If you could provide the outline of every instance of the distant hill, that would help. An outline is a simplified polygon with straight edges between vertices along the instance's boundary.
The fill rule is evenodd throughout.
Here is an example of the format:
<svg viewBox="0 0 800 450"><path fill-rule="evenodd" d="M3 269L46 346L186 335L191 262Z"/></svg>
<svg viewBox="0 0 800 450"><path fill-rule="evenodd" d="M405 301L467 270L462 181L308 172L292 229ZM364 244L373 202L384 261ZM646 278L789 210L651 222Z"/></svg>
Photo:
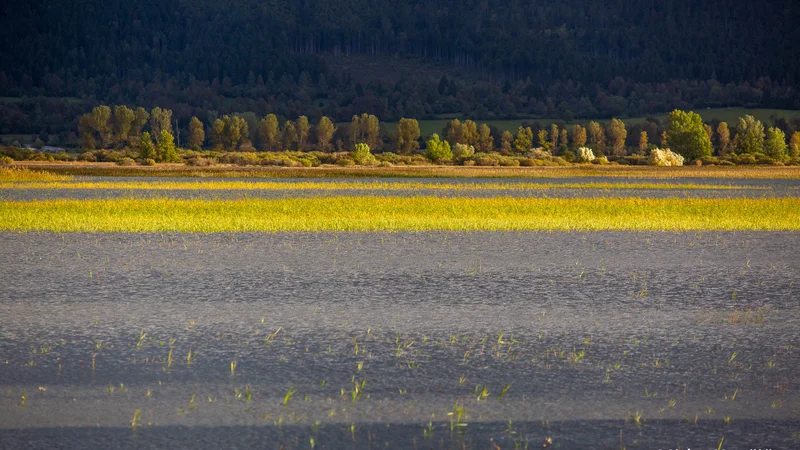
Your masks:
<svg viewBox="0 0 800 450"><path fill-rule="evenodd" d="M260 116L272 111L283 117L328 115L342 121L366 111L388 121L407 116L430 118L457 112L477 119L492 120L534 116L572 119L657 114L673 109L735 106L800 109L800 49L800 9L790 0L747 2L660 0L563 0L556 2L501 0L236 0L78 0L67 2L32 0L4 3L0 8L0 41L4 50L0 63L0 98L59 98L63 100L1 102L0 117L6 123L0 133L56 133L74 129L72 108L87 110L98 102L170 107L181 122L194 115L204 120L212 113L252 111ZM60 122L41 109L70 110ZM67 104L64 98L80 98Z"/></svg>

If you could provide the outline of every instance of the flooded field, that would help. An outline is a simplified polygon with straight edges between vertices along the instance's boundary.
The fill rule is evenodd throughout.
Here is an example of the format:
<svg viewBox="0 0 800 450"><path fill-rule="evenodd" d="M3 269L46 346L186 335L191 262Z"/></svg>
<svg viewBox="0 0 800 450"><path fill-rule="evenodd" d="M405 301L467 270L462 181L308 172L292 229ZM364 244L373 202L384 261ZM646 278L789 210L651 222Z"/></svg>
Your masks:
<svg viewBox="0 0 800 450"><path fill-rule="evenodd" d="M785 209L800 193L798 180L562 178L537 182L503 179L280 180L65 177L28 176L31 181L0 181L0 206L9 212L37 206L36 200L79 199L60 210L45 210L61 223L30 233L22 222L0 235L0 448L380 448L451 449L463 448L787 449L800 447L799 334L800 232L754 231L760 218L741 208L758 207L771 214L766 230L794 230L794 212ZM499 209L510 228L527 219L533 231L408 231L416 219L399 215L395 232L58 233L74 220L98 220L119 212L133 230L139 220L177 226L179 216L145 214L127 199L199 199L198 208L223 199L291 199L318 198L343 220L363 220L348 210L380 197L425 197L418 214L436 210L441 222L472 206L445 198L537 198L543 208L583 208L592 201L598 214L620 204L638 216L631 229L646 230L648 214L659 215L664 226L694 213L690 227L705 228L698 199L719 199L721 207L705 206L723 221L739 216L735 231L605 231L626 221L610 215L593 231L535 231L543 211ZM233 220L260 220L249 208L290 208L290 204L254 202L216 212L236 214ZM620 199L676 199L673 207L641 200L645 211ZM115 200L94 216L84 215L94 199ZM563 217L568 229L581 218L575 210ZM276 230L310 218L288 216ZM314 216L323 231L328 213ZM387 198L388 207L405 203Z"/></svg>
<svg viewBox="0 0 800 450"><path fill-rule="evenodd" d="M265 179L229 178L204 179L121 177L77 177L73 180L61 183L32 183L14 187L0 184L0 200L104 199L129 198L226 199L261 198L266 199L351 196L423 196L489 198L499 196L525 198L622 198L629 197L652 198L800 198L800 179L771 180L757 179L684 178L670 179L624 179L607 177L587 178L558 178L543 180L475 178L467 179L417 179L387 178L368 180L338 179Z"/></svg>
<svg viewBox="0 0 800 450"><path fill-rule="evenodd" d="M0 287L0 448L69 446L78 448L191 446L196 448L247 447L269 443L287 448L539 448L550 437L554 448L706 448L796 448L798 442L800 401L795 386L799 369L798 233L545 233L95 234L7 233L0 235L5 282Z"/></svg>

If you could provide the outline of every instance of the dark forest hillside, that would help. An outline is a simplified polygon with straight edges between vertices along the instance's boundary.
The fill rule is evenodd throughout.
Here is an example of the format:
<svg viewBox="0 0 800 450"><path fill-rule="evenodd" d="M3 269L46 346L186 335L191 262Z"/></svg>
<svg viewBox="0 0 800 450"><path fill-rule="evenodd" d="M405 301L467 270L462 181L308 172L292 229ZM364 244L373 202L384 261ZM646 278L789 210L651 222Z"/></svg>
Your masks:
<svg viewBox="0 0 800 450"><path fill-rule="evenodd" d="M0 63L0 97L14 100L0 103L1 133L58 133L76 126L49 118L53 111L70 118L98 102L171 107L179 120L216 113L251 111L260 116L272 111L286 117L328 115L343 121L356 113L371 113L386 121L409 115L422 119L452 112L479 119L546 116L564 118L647 115L676 108L737 105L800 109L800 95L795 87L800 79L800 7L791 0L752 2L657 0L566 0L555 2L505 0L429 1L371 0L158 0L97 0L5 2L0 8L0 39L4 51ZM366 78L359 72L365 56L388 71L371 70ZM400 65L417 76L393 77L388 68Z"/></svg>

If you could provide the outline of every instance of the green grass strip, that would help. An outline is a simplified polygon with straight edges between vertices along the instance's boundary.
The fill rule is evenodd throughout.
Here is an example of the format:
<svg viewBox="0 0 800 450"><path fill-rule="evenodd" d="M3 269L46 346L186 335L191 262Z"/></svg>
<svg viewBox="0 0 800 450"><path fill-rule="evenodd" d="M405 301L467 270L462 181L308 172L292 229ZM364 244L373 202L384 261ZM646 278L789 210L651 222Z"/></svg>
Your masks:
<svg viewBox="0 0 800 450"><path fill-rule="evenodd" d="M389 197L335 197L319 198L218 200L145 199L19 201L0 201L0 230L17 231L92 232L233 232L256 231L270 232L287 231L420 231L437 230L462 231L587 230L800 230L800 199L650 199L628 198L577 199L485 198Z"/></svg>
<svg viewBox="0 0 800 450"><path fill-rule="evenodd" d="M752 186L688 183L616 182L548 183L513 182L459 183L401 182L361 181L338 181L324 182L310 181L286 182L264 181L165 181L149 180L147 181L114 181L38 182L0 182L0 189L55 189L66 190L85 189L89 190L102 189L135 190L312 190L320 191L345 190L361 191L368 190L404 191L433 190L472 191L488 190L513 191L563 189L650 189L691 190L698 189L721 190L751 189L768 190L771 186Z"/></svg>

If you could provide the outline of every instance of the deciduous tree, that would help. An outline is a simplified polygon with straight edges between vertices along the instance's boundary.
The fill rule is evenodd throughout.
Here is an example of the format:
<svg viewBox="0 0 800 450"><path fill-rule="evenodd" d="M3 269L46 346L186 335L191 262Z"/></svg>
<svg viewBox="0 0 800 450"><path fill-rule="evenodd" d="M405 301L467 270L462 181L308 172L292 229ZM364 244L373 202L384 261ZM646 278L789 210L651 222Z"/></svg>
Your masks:
<svg viewBox="0 0 800 450"><path fill-rule="evenodd" d="M488 125L482 123L479 129L479 133L478 142L476 147L479 151L486 152L490 152L494 150L494 139L491 134L491 131Z"/></svg>
<svg viewBox="0 0 800 450"><path fill-rule="evenodd" d="M149 132L145 132L140 135L138 143L138 147L139 157L143 159L151 159L155 160L159 158L158 157Z"/></svg>
<svg viewBox="0 0 800 450"><path fill-rule="evenodd" d="M502 132L501 139L501 151L505 154L510 154L512 150L512 147L514 139L512 134L508 130Z"/></svg>
<svg viewBox="0 0 800 450"><path fill-rule="evenodd" d="M268 114L266 117L259 121L257 135L260 142L260 148L264 151L277 151L280 146L281 138L278 120L277 116L274 114Z"/></svg>
<svg viewBox="0 0 800 450"><path fill-rule="evenodd" d="M316 128L318 151L328 152L332 150L331 142L336 130L334 123L326 116L322 116Z"/></svg>
<svg viewBox="0 0 800 450"><path fill-rule="evenodd" d="M585 146L587 142L587 130L579 124L573 125L572 140L572 147L577 148Z"/></svg>
<svg viewBox="0 0 800 450"><path fill-rule="evenodd" d="M190 121L189 126L189 136L188 143L189 147L193 148L197 150L202 148L203 144L205 140L205 134L204 127L202 123L198 118L193 116Z"/></svg>
<svg viewBox="0 0 800 450"><path fill-rule="evenodd" d="M164 162L177 162L181 159L174 145L174 139L171 133L165 129L162 129L160 138L156 147L156 151L159 161Z"/></svg>
<svg viewBox="0 0 800 450"><path fill-rule="evenodd" d="M718 154L724 156L730 154L730 133L727 122L720 122L717 127L716 131L718 143Z"/></svg>
<svg viewBox="0 0 800 450"><path fill-rule="evenodd" d="M524 127L520 126L517 133L516 137L514 141L514 149L517 153L522 154L529 151L532 147L533 141L533 132L530 127Z"/></svg>
<svg viewBox="0 0 800 450"><path fill-rule="evenodd" d="M593 149L595 154L604 155L605 153L606 143L605 134L600 124L594 121L591 121L588 126L589 146Z"/></svg>
<svg viewBox="0 0 800 450"><path fill-rule="evenodd" d="M735 153L741 154L764 153L764 146L765 132L762 122L747 114L744 118L739 118L736 136L734 140Z"/></svg>
<svg viewBox="0 0 800 450"><path fill-rule="evenodd" d="M306 116L303 115L297 118L296 126L298 139L298 150L305 151L307 146L308 139L310 132L310 127L308 119Z"/></svg>
<svg viewBox="0 0 800 450"><path fill-rule="evenodd" d="M784 132L779 128L775 127L771 127L767 130L765 145L765 153L772 158L779 161L785 159L787 156L787 145Z"/></svg>
<svg viewBox="0 0 800 450"><path fill-rule="evenodd" d="M646 131L641 131L640 134L638 146L639 152L643 154L647 151L648 145L648 136Z"/></svg>
<svg viewBox="0 0 800 450"><path fill-rule="evenodd" d="M396 145L399 154L409 154L415 151L419 148L419 144L418 140L420 136L420 131L418 121L415 119L401 118L397 127L396 134Z"/></svg>
<svg viewBox="0 0 800 450"><path fill-rule="evenodd" d="M705 156L710 156L712 151L711 142L703 125L702 119L697 113L678 110L674 110L668 117L667 134L667 144L672 151L682 156L689 161L698 159Z"/></svg>
<svg viewBox="0 0 800 450"><path fill-rule="evenodd" d="M426 144L426 155L432 162L441 162L447 160L451 160L453 157L449 141L441 141L438 134L434 133Z"/></svg>
<svg viewBox="0 0 800 450"><path fill-rule="evenodd" d="M122 145L128 143L129 137L135 117L134 111L124 105L118 105L114 107L114 137L118 145Z"/></svg>
<svg viewBox="0 0 800 450"><path fill-rule="evenodd" d="M92 124L96 132L100 135L102 148L108 148L112 142L113 136L110 122L111 114L111 109L107 106L101 105L94 108L91 113L92 117Z"/></svg>
<svg viewBox="0 0 800 450"><path fill-rule="evenodd" d="M790 138L789 153L790 157L795 158L800 158L800 131L795 131L792 135L791 140Z"/></svg>
<svg viewBox="0 0 800 450"><path fill-rule="evenodd" d="M626 154L625 145L625 141L627 137L627 131L624 123L620 120L616 118L613 118L607 129L608 141L612 151L615 156L622 156Z"/></svg>
<svg viewBox="0 0 800 450"><path fill-rule="evenodd" d="M162 135L161 131L167 131L172 137L172 127L171 123L172 117L172 111L167 109L161 109L160 107L156 107L151 110L149 121L150 119L150 125L151 133L159 143Z"/></svg>

